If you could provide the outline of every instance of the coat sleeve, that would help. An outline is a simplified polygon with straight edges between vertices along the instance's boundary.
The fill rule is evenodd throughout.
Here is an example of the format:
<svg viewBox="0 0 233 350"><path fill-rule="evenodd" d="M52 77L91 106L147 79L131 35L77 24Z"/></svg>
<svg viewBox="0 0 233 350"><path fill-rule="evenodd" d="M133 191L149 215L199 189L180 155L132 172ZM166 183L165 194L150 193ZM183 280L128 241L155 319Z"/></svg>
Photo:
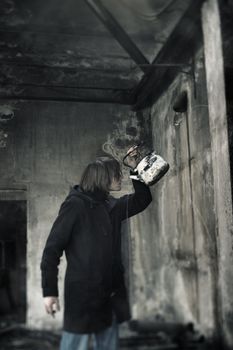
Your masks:
<svg viewBox="0 0 233 350"><path fill-rule="evenodd" d="M44 249L40 266L42 275L42 284L43 296L58 296L58 266L60 262L60 257L61 257L66 246L69 241L72 231L73 226L78 217L79 205L78 201L72 198L65 200L61 206L59 213L53 225L49 235Z"/></svg>
<svg viewBox="0 0 233 350"><path fill-rule="evenodd" d="M119 198L118 203L120 211L121 219L122 220L133 216L141 212L142 211L151 203L152 199L151 193L149 187L143 183L137 180L132 180L133 185L134 189L135 192L131 194L126 195ZM133 174L132 171L131 174Z"/></svg>

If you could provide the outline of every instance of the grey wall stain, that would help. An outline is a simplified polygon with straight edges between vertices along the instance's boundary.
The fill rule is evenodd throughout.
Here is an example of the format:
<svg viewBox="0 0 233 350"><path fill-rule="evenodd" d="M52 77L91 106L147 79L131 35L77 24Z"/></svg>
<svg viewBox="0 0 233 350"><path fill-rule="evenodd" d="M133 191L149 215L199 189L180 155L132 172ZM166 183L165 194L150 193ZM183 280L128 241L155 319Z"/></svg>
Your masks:
<svg viewBox="0 0 233 350"><path fill-rule="evenodd" d="M0 130L0 148L6 148L7 144L7 141L6 140L8 136L7 133L6 133L2 130Z"/></svg>
<svg viewBox="0 0 233 350"><path fill-rule="evenodd" d="M8 105L0 105L0 123L2 122L6 122L14 118L14 117L15 111L14 113L15 108L14 106Z"/></svg>

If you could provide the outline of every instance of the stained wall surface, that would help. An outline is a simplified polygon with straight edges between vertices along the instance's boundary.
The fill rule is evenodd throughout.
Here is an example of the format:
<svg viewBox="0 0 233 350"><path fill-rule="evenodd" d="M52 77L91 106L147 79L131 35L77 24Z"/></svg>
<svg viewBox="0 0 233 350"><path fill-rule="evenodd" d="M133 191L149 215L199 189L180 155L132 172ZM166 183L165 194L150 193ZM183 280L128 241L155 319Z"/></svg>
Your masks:
<svg viewBox="0 0 233 350"><path fill-rule="evenodd" d="M218 294L219 316L221 335L225 348L232 349L233 345L233 336L232 332L233 326L233 302L232 298L233 290L233 268L232 270L233 260L232 239L233 235L232 202L229 149L225 86L224 75L224 67L222 45L223 41L220 21L219 8L219 2L215 0L209 0L203 5L202 14L205 59L210 122L210 129L212 149L213 171L213 175L215 193L214 200L215 206L217 245L218 257Z"/></svg>
<svg viewBox="0 0 233 350"><path fill-rule="evenodd" d="M167 175L157 184L152 186L153 200L151 207L145 212L131 221L132 234L134 242L134 281L135 287L134 297L137 301L134 305L134 317L141 319L150 319L163 322L180 323L192 322L206 335L215 337L218 324L216 290L218 284L216 223L214 209L214 198L212 152L209 125L209 117L203 54L201 52L194 62L195 80L189 74L180 74L167 91L154 105L151 112L153 148L170 163L170 169ZM182 112L176 112L173 108L183 91L187 94L187 110Z"/></svg>
<svg viewBox="0 0 233 350"><path fill-rule="evenodd" d="M152 186L153 202L149 209L144 213L131 220L131 231L133 246L132 256L134 261L132 278L133 292L133 315L137 319L168 323L193 323L205 336L217 342L220 338L228 350L232 348L232 309L231 305L232 287L232 216L228 145L223 75L220 70L216 70L220 55L213 38L210 45L209 37L212 33L206 29L206 56L211 55L213 62L204 58L204 51L200 51L193 60L193 74L180 73L169 88L152 107L151 114L153 148L170 163L170 171L158 184ZM215 5L209 3L205 10L205 16L210 12L215 20ZM187 106L185 111L185 102L180 98L186 94ZM209 63L207 76L205 67Z"/></svg>
<svg viewBox="0 0 233 350"><path fill-rule="evenodd" d="M3 137L0 146L0 190L25 190L27 202L27 261L26 265L27 275L27 288L26 292L27 302L27 325L33 328L60 328L62 313L58 314L54 321L45 314L41 292L40 269L40 260L47 236L60 206L71 186L77 183L85 166L97 156L109 153L121 159L128 147L141 138L145 138L145 133L148 126L143 125L145 121L143 114L130 112L128 107L106 104L21 101L1 101L0 110L1 116L0 129ZM124 177L122 192L131 190L127 169L123 169ZM62 277L64 272L65 262L62 257L60 276L60 297L62 301L63 282Z"/></svg>

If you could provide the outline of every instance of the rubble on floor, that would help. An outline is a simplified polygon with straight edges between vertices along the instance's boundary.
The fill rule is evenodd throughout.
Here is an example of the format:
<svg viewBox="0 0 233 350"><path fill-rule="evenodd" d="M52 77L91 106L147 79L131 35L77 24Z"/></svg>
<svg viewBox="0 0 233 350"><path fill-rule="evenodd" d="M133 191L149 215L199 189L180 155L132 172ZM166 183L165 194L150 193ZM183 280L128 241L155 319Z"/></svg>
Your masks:
<svg viewBox="0 0 233 350"><path fill-rule="evenodd" d="M126 350L130 349L139 350L208 350L212 349L205 341L204 337L199 332L195 331L192 324L185 326L177 325L161 324L153 325L149 323L136 321L131 321L130 323L123 326L120 331L120 350ZM58 350L61 333L58 331L50 331L28 330L25 326L17 324L0 324L0 350Z"/></svg>

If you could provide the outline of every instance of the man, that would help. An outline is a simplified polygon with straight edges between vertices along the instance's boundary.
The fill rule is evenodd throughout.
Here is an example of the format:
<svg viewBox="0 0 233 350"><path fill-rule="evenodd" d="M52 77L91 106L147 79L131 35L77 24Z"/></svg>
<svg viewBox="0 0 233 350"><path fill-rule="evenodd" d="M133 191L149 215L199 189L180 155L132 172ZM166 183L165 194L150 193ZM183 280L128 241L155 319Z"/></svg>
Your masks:
<svg viewBox="0 0 233 350"><path fill-rule="evenodd" d="M120 165L114 158L102 157L87 166L81 178L80 185L75 186L62 204L57 218L54 223L46 243L41 263L43 296L46 310L51 315L59 309L57 280L58 276L58 267L61 255L65 251L67 266L65 279L64 312L64 322L60 350L87 350L89 335L94 335L94 350L118 350L118 329L117 324L130 318L129 306L124 281L124 270L121 260L121 222L145 209L152 200L149 188L141 182L133 180L133 185L135 190L133 194L123 196L117 199L110 196L108 191L119 191L121 187L121 180L122 176ZM128 164L133 170L136 166L137 149L133 147L128 150Z"/></svg>

